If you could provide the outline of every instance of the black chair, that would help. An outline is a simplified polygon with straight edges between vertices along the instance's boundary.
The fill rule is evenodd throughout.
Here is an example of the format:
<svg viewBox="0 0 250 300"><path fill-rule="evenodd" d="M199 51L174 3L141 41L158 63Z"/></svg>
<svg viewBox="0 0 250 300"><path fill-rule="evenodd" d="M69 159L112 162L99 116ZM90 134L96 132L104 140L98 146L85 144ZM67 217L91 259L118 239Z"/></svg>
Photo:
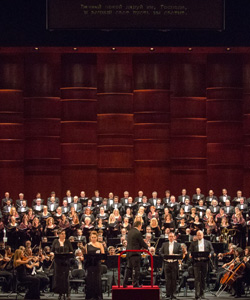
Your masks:
<svg viewBox="0 0 250 300"><path fill-rule="evenodd" d="M82 275L79 269L75 269L71 271L71 275L69 281L70 285L70 289L73 289L77 295L78 293L78 291L81 286L83 287L83 291L85 290L84 285L85 287L85 272L84 270L80 270L82 271Z"/></svg>

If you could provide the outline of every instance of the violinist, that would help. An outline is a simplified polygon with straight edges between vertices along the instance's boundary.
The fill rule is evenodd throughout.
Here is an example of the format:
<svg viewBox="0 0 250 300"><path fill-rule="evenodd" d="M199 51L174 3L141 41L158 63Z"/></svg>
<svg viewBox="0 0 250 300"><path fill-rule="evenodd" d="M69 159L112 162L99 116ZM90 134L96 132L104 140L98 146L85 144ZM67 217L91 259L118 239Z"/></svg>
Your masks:
<svg viewBox="0 0 250 300"><path fill-rule="evenodd" d="M14 258L14 268L16 269L17 279L20 282L28 288L27 293L26 291L25 299L40 299L40 293L39 289L40 285L40 279L35 276L28 275L26 269L27 268L33 268L33 264L29 265L28 266L28 262L32 260L34 258L28 258L27 260L23 260L24 256L24 254L22 250L18 249L15 251Z"/></svg>
<svg viewBox="0 0 250 300"><path fill-rule="evenodd" d="M11 291L11 283L13 279L13 271L12 273L13 266L13 255L11 252L11 248L10 246L6 246L5 250L5 254L3 257L0 253L0 277L4 277L6 280L6 284L2 286L2 291L7 293L7 292Z"/></svg>

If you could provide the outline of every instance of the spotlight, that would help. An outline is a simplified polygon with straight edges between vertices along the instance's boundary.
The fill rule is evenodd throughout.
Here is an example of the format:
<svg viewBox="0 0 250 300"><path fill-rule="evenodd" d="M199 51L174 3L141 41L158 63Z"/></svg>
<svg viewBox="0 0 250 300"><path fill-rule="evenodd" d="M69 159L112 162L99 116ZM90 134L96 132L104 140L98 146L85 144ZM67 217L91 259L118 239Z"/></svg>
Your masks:
<svg viewBox="0 0 250 300"><path fill-rule="evenodd" d="M114 47L111 48L112 51L116 51L116 48Z"/></svg>
<svg viewBox="0 0 250 300"><path fill-rule="evenodd" d="M231 48L227 47L229 48L226 48L226 51L231 51Z"/></svg>
<svg viewBox="0 0 250 300"><path fill-rule="evenodd" d="M37 47L35 47L34 50L37 51L40 49Z"/></svg>
<svg viewBox="0 0 250 300"><path fill-rule="evenodd" d="M155 48L152 47L148 50L152 51L155 51Z"/></svg>
<svg viewBox="0 0 250 300"><path fill-rule="evenodd" d="M76 51L79 49L75 47L74 46L73 50Z"/></svg>
<svg viewBox="0 0 250 300"><path fill-rule="evenodd" d="M188 48L188 51L192 51L193 50L190 46L190 48Z"/></svg>

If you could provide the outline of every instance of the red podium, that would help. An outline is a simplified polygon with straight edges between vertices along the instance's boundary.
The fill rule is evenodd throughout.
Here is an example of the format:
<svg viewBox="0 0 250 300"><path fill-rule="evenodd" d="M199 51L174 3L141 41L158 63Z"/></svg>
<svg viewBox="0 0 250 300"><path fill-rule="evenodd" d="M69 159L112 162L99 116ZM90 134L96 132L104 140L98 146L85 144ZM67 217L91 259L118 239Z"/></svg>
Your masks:
<svg viewBox="0 0 250 300"><path fill-rule="evenodd" d="M112 286L112 300L136 300L140 299L147 300L159 300L160 298L160 293L159 286L154 286L153 283L153 257L149 251L145 250L127 250L121 252L118 258L118 286ZM120 284L120 261L121 255L126 252L144 252L148 253L151 257L151 285L149 286L144 286L141 288L134 288L133 286L129 286L126 288L121 287Z"/></svg>

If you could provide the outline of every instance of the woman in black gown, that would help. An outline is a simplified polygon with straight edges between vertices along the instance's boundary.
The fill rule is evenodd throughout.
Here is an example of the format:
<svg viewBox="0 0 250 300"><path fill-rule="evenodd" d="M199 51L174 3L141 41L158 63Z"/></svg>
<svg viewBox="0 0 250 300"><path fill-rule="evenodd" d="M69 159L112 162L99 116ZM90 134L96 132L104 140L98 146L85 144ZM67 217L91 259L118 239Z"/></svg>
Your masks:
<svg viewBox="0 0 250 300"><path fill-rule="evenodd" d="M85 268L87 272L86 279L86 300L89 299L93 299L98 300L103 299L102 295L101 274L101 261L93 257L93 260L89 255L85 261ZM104 254L104 249L102 244L98 242L97 241L97 236L98 236L96 231L92 231L90 234L90 241L86 246L86 254L90 255L99 254Z"/></svg>
<svg viewBox="0 0 250 300"><path fill-rule="evenodd" d="M55 257L54 271L54 275L53 290L55 293L59 293L59 298L57 299L63 299L61 295L65 294L67 295L67 300L70 300L69 274L70 261L68 259L57 257L59 258ZM52 246L51 251L53 252L50 254L71 254L73 253L73 249L72 245L68 239L66 239L66 235L65 231L59 231L59 239L54 240Z"/></svg>
<svg viewBox="0 0 250 300"><path fill-rule="evenodd" d="M27 291L24 299L40 299L40 280L37 276L28 275L26 271L26 265L27 265L29 261L33 259L32 257L25 260L23 260L24 256L23 250L17 249L15 252L14 256L14 260L13 264L16 271L17 280L23 285L25 285L28 289L28 291ZM33 264L28 267L33 268Z"/></svg>

